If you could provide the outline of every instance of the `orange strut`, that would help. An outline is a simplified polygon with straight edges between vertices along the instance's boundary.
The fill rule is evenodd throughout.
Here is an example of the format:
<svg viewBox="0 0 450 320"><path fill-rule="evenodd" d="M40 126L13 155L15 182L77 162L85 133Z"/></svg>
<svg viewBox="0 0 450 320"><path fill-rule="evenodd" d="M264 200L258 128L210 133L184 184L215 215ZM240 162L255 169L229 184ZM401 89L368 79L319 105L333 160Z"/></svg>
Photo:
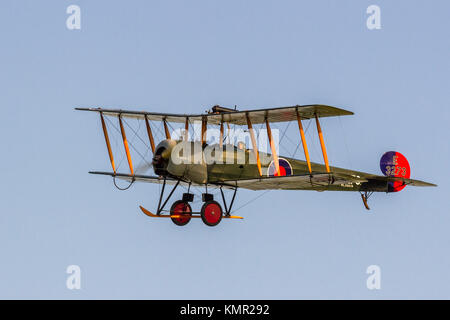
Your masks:
<svg viewBox="0 0 450 320"><path fill-rule="evenodd" d="M171 136L168 128L167 123L165 119L163 119L164 128L166 137L166 139L171 139Z"/></svg>
<svg viewBox="0 0 450 320"><path fill-rule="evenodd" d="M248 115L249 114L246 114L246 118L248 127L249 130L254 152L256 157L258 170L259 171L259 175L262 176L261 164L257 147L256 140L253 128L252 129L252 124Z"/></svg>
<svg viewBox="0 0 450 320"><path fill-rule="evenodd" d="M105 140L107 147L111 164L114 174L116 171L113 156L113 155L109 139L106 125L104 119L103 114L100 112L102 126L104 134Z"/></svg>
<svg viewBox="0 0 450 320"><path fill-rule="evenodd" d="M155 146L153 137L152 132L147 116L145 116L145 119L147 131L150 142L151 147L152 151L153 155L155 151Z"/></svg>
<svg viewBox="0 0 450 320"><path fill-rule="evenodd" d="M266 117L266 126L268 134L269 141L273 158L273 160L275 164L276 173L279 177L280 174L279 165L279 160L277 155L276 150L272 136L271 129L268 121Z"/></svg>
<svg viewBox="0 0 450 320"><path fill-rule="evenodd" d="M221 150L223 146L223 138L224 132L223 121L222 119L220 126L220 135L219 139L220 139L219 143Z"/></svg>
<svg viewBox="0 0 450 320"><path fill-rule="evenodd" d="M297 109L297 119L300 133L303 147L304 152L310 174L312 173L311 165L310 160L309 154L306 142L306 140L302 124L300 116Z"/></svg>
<svg viewBox="0 0 450 320"><path fill-rule="evenodd" d="M131 159L130 153L126 136L122 121L120 114L119 116L119 122L122 136L125 149L128 162L130 170L131 175L134 175L133 167Z"/></svg>
<svg viewBox="0 0 450 320"><path fill-rule="evenodd" d="M202 119L201 136L201 145L203 148L203 145L206 139L206 130L207 122L205 118Z"/></svg>
<svg viewBox="0 0 450 320"><path fill-rule="evenodd" d="M322 132L318 118L317 114L315 114L316 124L319 137L322 151L325 164L327 172L329 173L330 171L327 154L326 151L325 145Z"/></svg>

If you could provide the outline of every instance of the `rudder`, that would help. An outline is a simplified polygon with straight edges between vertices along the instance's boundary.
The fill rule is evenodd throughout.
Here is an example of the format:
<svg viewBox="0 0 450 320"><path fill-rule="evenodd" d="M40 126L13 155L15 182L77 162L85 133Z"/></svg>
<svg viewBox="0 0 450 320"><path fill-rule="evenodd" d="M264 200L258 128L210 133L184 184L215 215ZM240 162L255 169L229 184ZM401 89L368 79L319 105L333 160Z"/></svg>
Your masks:
<svg viewBox="0 0 450 320"><path fill-rule="evenodd" d="M380 168L382 172L385 176L399 177L409 179L411 174L410 170L410 166L405 156L398 152L394 151L389 151L384 153L380 160ZM406 186L403 182L399 181L392 182L388 182L388 192L397 192L402 190Z"/></svg>

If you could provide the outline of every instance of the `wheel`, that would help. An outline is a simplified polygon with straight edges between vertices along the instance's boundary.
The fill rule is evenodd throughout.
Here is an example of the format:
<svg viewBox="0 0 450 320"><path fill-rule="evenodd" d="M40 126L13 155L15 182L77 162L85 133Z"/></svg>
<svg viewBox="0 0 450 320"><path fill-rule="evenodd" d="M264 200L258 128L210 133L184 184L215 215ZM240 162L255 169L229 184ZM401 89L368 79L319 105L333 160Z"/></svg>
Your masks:
<svg viewBox="0 0 450 320"><path fill-rule="evenodd" d="M191 214L192 210L190 204L181 200L178 200L172 204L170 211L170 214L179 214L183 215L183 217L175 218L171 218L171 219L175 224L179 226L183 226L187 224L191 219Z"/></svg>
<svg viewBox="0 0 450 320"><path fill-rule="evenodd" d="M201 210L201 217L204 223L209 226L215 226L220 223L220 222L222 218L222 209L219 203L213 200L212 200L205 202Z"/></svg>

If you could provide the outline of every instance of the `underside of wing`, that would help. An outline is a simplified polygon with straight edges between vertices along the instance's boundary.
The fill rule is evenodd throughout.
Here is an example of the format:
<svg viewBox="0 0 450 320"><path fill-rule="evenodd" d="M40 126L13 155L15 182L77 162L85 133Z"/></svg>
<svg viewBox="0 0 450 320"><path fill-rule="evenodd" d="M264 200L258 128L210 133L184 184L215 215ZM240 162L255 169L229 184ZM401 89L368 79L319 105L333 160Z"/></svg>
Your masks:
<svg viewBox="0 0 450 320"><path fill-rule="evenodd" d="M212 115L209 117L214 117L214 121L220 122L223 116L223 121L233 124L240 125L247 125L245 114L246 116L247 114L253 124L265 123L266 119L270 122L280 122L297 121L297 113L301 119L309 119L314 118L316 114L319 117L329 117L349 115L353 115L353 112L331 106L323 105L304 105L302 106L294 106L275 108L241 111L225 113L218 115Z"/></svg>
<svg viewBox="0 0 450 320"><path fill-rule="evenodd" d="M241 111L234 111L217 113L197 114L180 114L160 113L141 111L135 111L116 109L90 108L76 108L76 110L99 112L106 116L121 116L127 118L141 119L146 119L154 121L163 121L181 123L185 123L187 117L190 121L199 121L206 120L208 124L219 124L223 121L231 124L242 125L247 125L245 114L248 116L253 124L265 123L266 119L270 122L284 122L297 120L297 113L303 119L310 119L316 116L320 117L329 117L349 115L353 115L353 112L331 106L314 104L314 105L293 106L276 108L260 109Z"/></svg>

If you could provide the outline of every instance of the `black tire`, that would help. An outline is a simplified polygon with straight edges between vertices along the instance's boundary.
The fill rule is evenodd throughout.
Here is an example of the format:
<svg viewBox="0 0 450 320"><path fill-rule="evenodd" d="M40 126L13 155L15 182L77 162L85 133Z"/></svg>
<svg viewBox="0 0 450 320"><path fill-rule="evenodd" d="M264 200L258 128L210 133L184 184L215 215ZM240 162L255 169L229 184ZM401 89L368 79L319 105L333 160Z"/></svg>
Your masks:
<svg viewBox="0 0 450 320"><path fill-rule="evenodd" d="M201 210L201 217L203 222L208 226L215 226L219 224L221 220L223 215L223 211L222 208L219 203L213 200L212 200L205 202Z"/></svg>
<svg viewBox="0 0 450 320"><path fill-rule="evenodd" d="M175 207L182 205L180 204L185 204L184 210L180 213L187 217L179 218L171 218L172 222L177 225L179 226L183 226L187 224L191 220L192 212L191 205L190 207L189 203L181 200L178 200L172 204L170 211L170 214L180 214L179 210ZM179 212L174 212L174 210L176 210Z"/></svg>

